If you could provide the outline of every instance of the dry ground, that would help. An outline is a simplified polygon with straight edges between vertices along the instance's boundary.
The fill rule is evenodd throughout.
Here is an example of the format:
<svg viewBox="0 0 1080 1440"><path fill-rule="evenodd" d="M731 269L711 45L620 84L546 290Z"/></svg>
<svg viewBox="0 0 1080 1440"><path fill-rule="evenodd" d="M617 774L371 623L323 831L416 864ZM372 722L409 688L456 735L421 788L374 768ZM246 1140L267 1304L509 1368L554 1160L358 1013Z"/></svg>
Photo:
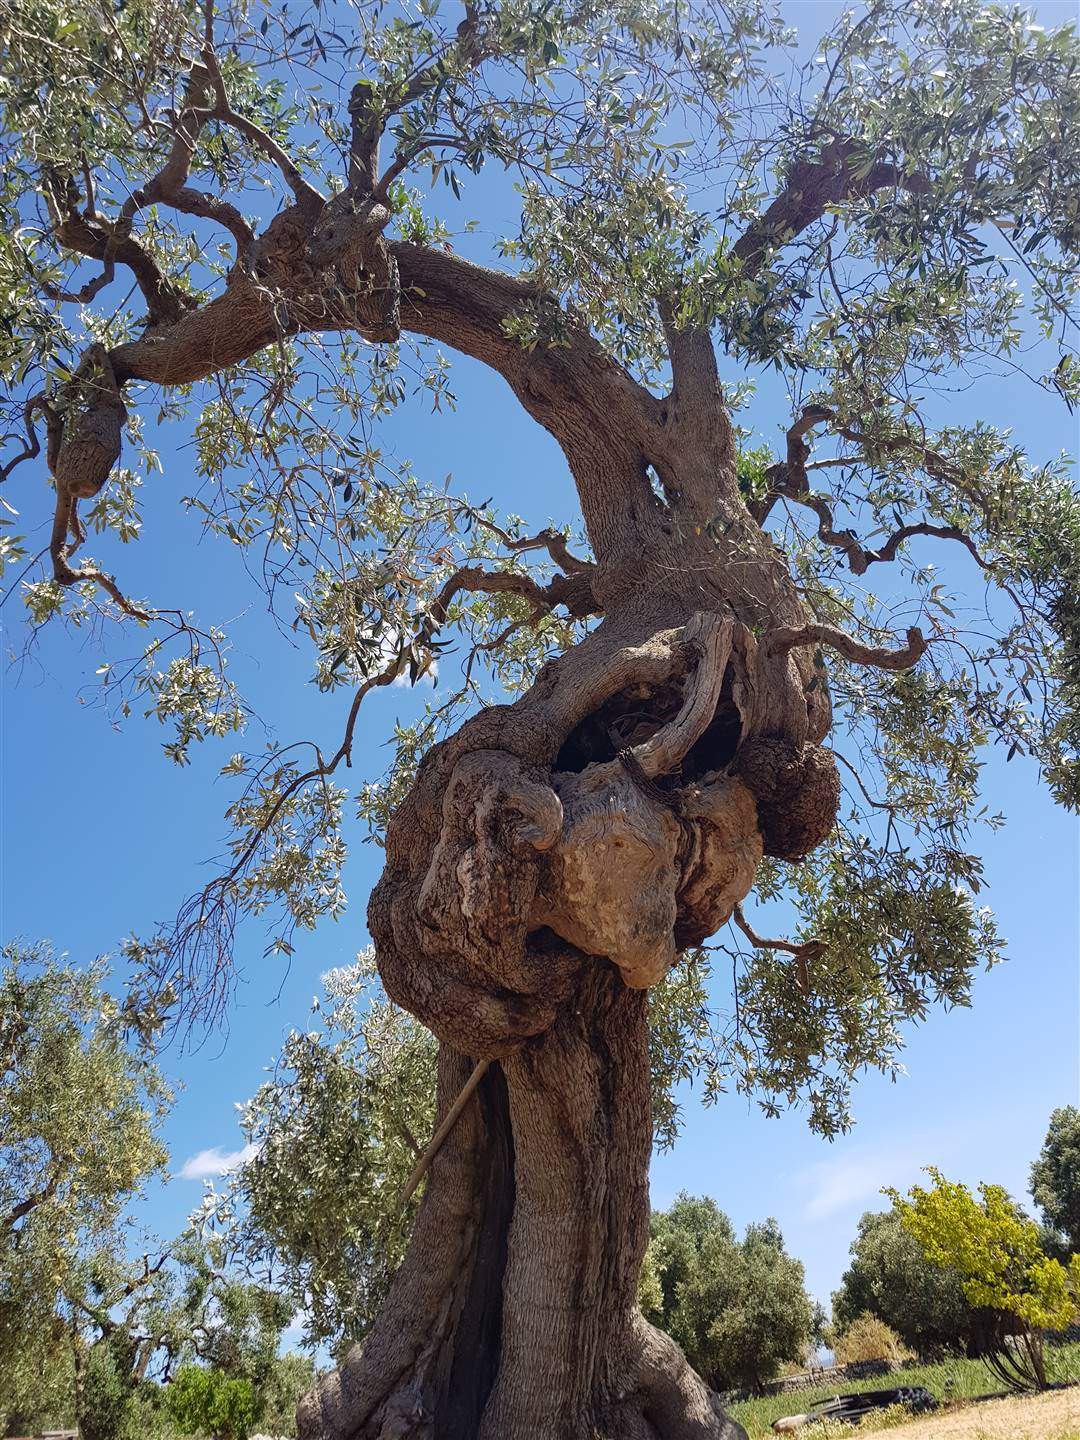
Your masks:
<svg viewBox="0 0 1080 1440"><path fill-rule="evenodd" d="M969 1405L949 1413L920 1418L908 1424L883 1430L860 1430L849 1432L860 1440L879 1437L883 1440L1080 1440L1080 1387L1028 1397L1018 1397Z"/></svg>

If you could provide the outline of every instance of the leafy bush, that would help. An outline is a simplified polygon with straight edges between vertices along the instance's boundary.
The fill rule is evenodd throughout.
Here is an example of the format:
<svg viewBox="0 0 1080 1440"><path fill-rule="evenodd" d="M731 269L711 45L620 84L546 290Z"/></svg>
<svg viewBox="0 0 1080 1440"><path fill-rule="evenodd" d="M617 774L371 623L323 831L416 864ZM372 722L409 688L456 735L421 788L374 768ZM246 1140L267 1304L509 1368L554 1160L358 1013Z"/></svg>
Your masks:
<svg viewBox="0 0 1080 1440"><path fill-rule="evenodd" d="M230 1378L221 1371L189 1364L180 1370L165 1391L166 1407L180 1428L187 1434L202 1433L216 1437L220 1440L246 1440L253 1427L258 1411L254 1388L248 1379Z"/></svg>
<svg viewBox="0 0 1080 1440"><path fill-rule="evenodd" d="M260 1389L261 1411L259 1425L264 1433L277 1437L294 1437L296 1433L296 1409L300 1399L312 1388L315 1378L315 1365L311 1357L294 1351L279 1357Z"/></svg>
<svg viewBox="0 0 1080 1440"><path fill-rule="evenodd" d="M900 1336L890 1327L874 1315L864 1313L856 1318L836 1339L834 1351L838 1364L845 1365L869 1361L884 1361L893 1366L898 1366L913 1358L912 1353L905 1346Z"/></svg>
<svg viewBox="0 0 1080 1440"><path fill-rule="evenodd" d="M993 1322L985 1357L999 1376L1012 1386L1045 1388L1048 1382L1043 1349L1044 1331L1065 1329L1080 1311L1080 1255L1073 1255L1067 1268L1043 1251L1041 1232L1001 1186L981 1184L976 1198L965 1185L950 1182L934 1168L927 1169L934 1182L931 1189L915 1186L906 1198L890 1191L905 1228L918 1240L930 1262L953 1268L960 1274L965 1295L972 1305L982 1308Z"/></svg>
<svg viewBox="0 0 1080 1440"><path fill-rule="evenodd" d="M748 1227L744 1239L737 1241L731 1224L711 1199L680 1195L668 1213L653 1213L651 1239L641 1280L640 1299L646 1318L675 1337L696 1369L718 1389L760 1390L785 1361L801 1360L814 1333L816 1313L805 1290L803 1266L785 1252L782 1235L773 1220Z"/></svg>

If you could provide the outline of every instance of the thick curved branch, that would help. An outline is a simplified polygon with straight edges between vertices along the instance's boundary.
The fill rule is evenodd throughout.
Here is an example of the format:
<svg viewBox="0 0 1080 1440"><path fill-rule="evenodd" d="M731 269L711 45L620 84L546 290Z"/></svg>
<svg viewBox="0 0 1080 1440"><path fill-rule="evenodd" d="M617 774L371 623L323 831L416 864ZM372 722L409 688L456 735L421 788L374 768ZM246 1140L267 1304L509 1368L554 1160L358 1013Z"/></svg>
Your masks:
<svg viewBox="0 0 1080 1440"><path fill-rule="evenodd" d="M715 350L708 328L697 326L679 327L672 305L665 297L657 302L672 371L673 397L678 397L690 405L715 404L720 398L720 383Z"/></svg>
<svg viewBox="0 0 1080 1440"><path fill-rule="evenodd" d="M280 169L301 208L313 213L322 207L325 198L301 176L298 168L278 144L260 127L232 109L212 42L212 13L208 11L202 64L194 64L188 76L182 107L172 124L172 143L161 170L126 199L115 225L107 226L102 257L108 269L123 247L129 253L145 254L129 234L137 213L149 205L162 203L190 215L219 223L231 233L237 245L237 264L246 265L255 243L254 231L236 207L229 202L197 190L187 184L198 140L206 124L212 119L236 129ZM57 234L62 243L71 244L76 238L73 226L69 225L66 239L59 228ZM86 240L85 230L77 238Z"/></svg>
<svg viewBox="0 0 1080 1440"><path fill-rule="evenodd" d="M488 532L497 536L505 547L513 553L522 553L540 548L546 549L551 559L566 575L585 574L596 569L592 563L575 555L569 550L567 536L552 528L547 528L530 537L514 537L506 530L484 516L472 512L473 522Z"/></svg>
<svg viewBox="0 0 1080 1440"><path fill-rule="evenodd" d="M779 627L768 634L766 645L770 653L780 655L793 648L812 645L827 646L854 663L892 671L906 670L913 667L925 653L928 643L918 627L910 627L907 632L907 644L893 649L866 645L834 626L823 624L811 624L801 627Z"/></svg>
<svg viewBox="0 0 1080 1440"><path fill-rule="evenodd" d="M816 938L803 942L794 942L789 940L765 938L756 933L745 916L741 903L736 903L732 916L736 924L754 948L782 951L793 956L806 955L808 958L822 953L826 943Z"/></svg>
<svg viewBox="0 0 1080 1440"><path fill-rule="evenodd" d="M34 426L33 416L39 409L44 415L49 436L48 451L51 469L54 463L62 432L62 424L43 391L31 396L24 405L23 419L26 438L23 449L0 469L0 482L5 481L15 468L26 460L35 458L40 454L41 444Z"/></svg>
<svg viewBox="0 0 1080 1440"><path fill-rule="evenodd" d="M751 277L760 270L772 252L793 240L827 212L828 208L847 200L865 198L880 189L902 190L913 195L926 195L931 187L927 178L917 173L908 174L898 165L885 161L878 161L859 174L866 152L852 139L837 139L823 146L820 159L802 159L793 165L782 193L749 226L733 247L732 253L742 262L743 273Z"/></svg>
<svg viewBox="0 0 1080 1440"><path fill-rule="evenodd" d="M389 95L363 79L353 87L348 106L351 124L348 182L349 191L387 204L391 185L432 142L431 138L418 139L410 146L402 148L385 172L379 177L381 140L389 120L409 105L438 89L445 81L454 61L462 61L474 68L495 53L494 46L482 36L475 7L466 0L465 18L458 27L455 38L438 62L422 67L395 94Z"/></svg>
<svg viewBox="0 0 1080 1440"><path fill-rule="evenodd" d="M696 614L685 628L684 643L698 652L699 661L687 683L683 704L675 718L629 752L631 760L647 780L671 773L705 731L715 716L727 662L732 647L733 621L707 612Z"/></svg>
<svg viewBox="0 0 1080 1440"><path fill-rule="evenodd" d="M982 570L993 573L993 566L981 554L971 537L956 527L925 522L903 525L877 550L860 549L859 557L853 556L850 561L852 570L857 574L863 573L871 564L893 560L900 545L909 539L921 536L951 540L964 546Z"/></svg>
<svg viewBox="0 0 1080 1440"><path fill-rule="evenodd" d="M432 607L422 629L430 632L423 638L430 639L435 629L443 623L451 603L459 592L498 594L515 594L530 602L537 617L562 603L576 617L599 613L585 576L557 576L544 587L530 576L511 570L490 572L476 566L467 566L457 571L444 585Z"/></svg>
<svg viewBox="0 0 1080 1440"><path fill-rule="evenodd" d="M805 408L786 433L786 458L769 467L766 473L768 488L763 496L750 502L748 509L759 525L763 525L777 498L799 498L809 492L806 470L811 448L805 437L815 427L832 419L835 413L826 406L810 405Z"/></svg>
<svg viewBox="0 0 1080 1440"><path fill-rule="evenodd" d="M244 263L255 245L255 233L239 210L229 202L187 186L180 186L163 201L182 213L213 221L221 225L230 232L236 242L238 263Z"/></svg>
<svg viewBox="0 0 1080 1440"><path fill-rule="evenodd" d="M400 329L441 342L491 367L506 379L523 406L561 445L578 480L585 522L598 560L625 537L623 518L630 513L647 513L653 503L643 457L658 444L660 403L606 352L588 330L558 308L535 281L476 265L451 252L401 241L386 242L387 257L397 267L400 283ZM303 333L360 331L382 323L378 299L359 287L346 292L333 276L325 293L310 276L298 278L292 252L275 258L273 221L259 241L260 264L273 276L271 284L240 276L227 289L167 329L116 347L110 358L120 383L136 379L169 386L192 383L247 359L266 346ZM560 343L527 349L510 331L515 315L530 308L551 315Z"/></svg>
<svg viewBox="0 0 1080 1440"><path fill-rule="evenodd" d="M52 233L61 246L83 256L103 262L105 270L99 289L111 280L116 263L121 264L130 270L147 304L149 323L174 324L195 302L165 276L150 253L119 224L114 225L93 211L79 212L69 188L54 180L45 190L54 221Z"/></svg>
<svg viewBox="0 0 1080 1440"><path fill-rule="evenodd" d="M54 554L54 578L60 584L66 587L86 582L91 582L97 585L107 593L120 610L131 618L143 622L148 622L151 618L151 614L127 599L112 576L106 572L94 569L86 568L76 570L67 565L66 560L57 561Z"/></svg>
<svg viewBox="0 0 1080 1440"><path fill-rule="evenodd" d="M718 1398L690 1366L678 1344L665 1333L652 1326L638 1312L633 1321L637 1364L636 1384L643 1397L644 1418L661 1440L736 1440L745 1433L724 1411Z"/></svg>

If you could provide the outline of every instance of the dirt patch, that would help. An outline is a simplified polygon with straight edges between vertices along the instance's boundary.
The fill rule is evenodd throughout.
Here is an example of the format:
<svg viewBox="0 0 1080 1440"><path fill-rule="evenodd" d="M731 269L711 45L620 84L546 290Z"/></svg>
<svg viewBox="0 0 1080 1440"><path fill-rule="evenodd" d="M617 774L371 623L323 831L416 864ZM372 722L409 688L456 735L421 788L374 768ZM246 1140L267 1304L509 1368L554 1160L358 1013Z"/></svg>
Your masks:
<svg viewBox="0 0 1080 1440"><path fill-rule="evenodd" d="M910 1424L883 1430L859 1430L852 1433L860 1440L885 1440L888 1436L900 1440L1068 1440L1080 1430L1080 1387L1045 1394L972 1404L961 1409L919 1419Z"/></svg>

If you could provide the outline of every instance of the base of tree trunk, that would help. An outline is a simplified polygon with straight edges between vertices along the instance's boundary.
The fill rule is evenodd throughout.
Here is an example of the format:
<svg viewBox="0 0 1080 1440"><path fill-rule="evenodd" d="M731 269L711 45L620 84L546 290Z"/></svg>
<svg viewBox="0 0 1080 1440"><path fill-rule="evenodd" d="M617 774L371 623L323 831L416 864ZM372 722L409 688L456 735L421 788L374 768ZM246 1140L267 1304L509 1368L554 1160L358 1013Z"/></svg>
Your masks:
<svg viewBox="0 0 1080 1440"><path fill-rule="evenodd" d="M600 964L585 976L551 1031L491 1067L434 1161L409 1249L373 1331L299 1407L301 1440L671 1440L746 1440L672 1340L644 1322L636 1306L637 1279L648 1233L649 1084L645 992L627 989L612 966ZM439 1113L444 1115L468 1077L472 1062L443 1044L439 1064Z"/></svg>

